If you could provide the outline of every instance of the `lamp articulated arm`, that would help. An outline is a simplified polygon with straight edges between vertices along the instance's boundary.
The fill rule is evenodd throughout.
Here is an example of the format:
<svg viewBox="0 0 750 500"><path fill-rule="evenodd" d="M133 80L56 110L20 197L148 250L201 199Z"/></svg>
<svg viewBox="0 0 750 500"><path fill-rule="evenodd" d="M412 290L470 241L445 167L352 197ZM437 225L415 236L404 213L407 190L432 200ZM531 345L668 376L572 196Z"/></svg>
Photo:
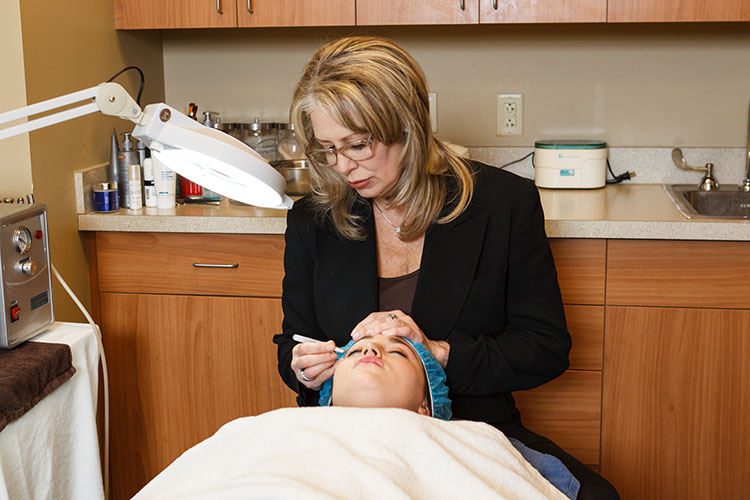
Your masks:
<svg viewBox="0 0 750 500"><path fill-rule="evenodd" d="M257 206L287 209L292 208L293 202L285 193L286 182L282 175L246 144L216 129L204 126L163 103L147 105L145 112L119 84L108 82L97 86L0 114L0 140L96 112L128 119L136 124L132 133L133 137L142 140L152 151L153 158L184 177L224 196ZM72 105L81 102L81 105L8 127L8 123L41 113Z"/></svg>
<svg viewBox="0 0 750 500"><path fill-rule="evenodd" d="M130 120L139 125L144 123L147 118L133 98L119 84L112 82L107 82L91 88L75 92L0 114L0 125L21 119L44 112L50 111L86 100L91 101L79 106L55 113L10 127L0 129L0 140L96 112L100 112Z"/></svg>

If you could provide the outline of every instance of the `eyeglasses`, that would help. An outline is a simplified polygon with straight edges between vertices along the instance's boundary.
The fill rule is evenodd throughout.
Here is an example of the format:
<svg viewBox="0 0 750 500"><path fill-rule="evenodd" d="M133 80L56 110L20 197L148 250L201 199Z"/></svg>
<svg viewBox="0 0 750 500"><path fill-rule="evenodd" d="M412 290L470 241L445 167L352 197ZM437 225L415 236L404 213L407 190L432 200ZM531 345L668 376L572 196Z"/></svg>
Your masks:
<svg viewBox="0 0 750 500"><path fill-rule="evenodd" d="M371 136L366 139L359 140L343 145L339 148L332 146L323 149L317 141L310 144L311 147L305 152L310 160L322 166L332 167L336 165L338 160L338 154L341 154L353 161L362 161L367 160L373 157L375 153L373 145L376 140Z"/></svg>

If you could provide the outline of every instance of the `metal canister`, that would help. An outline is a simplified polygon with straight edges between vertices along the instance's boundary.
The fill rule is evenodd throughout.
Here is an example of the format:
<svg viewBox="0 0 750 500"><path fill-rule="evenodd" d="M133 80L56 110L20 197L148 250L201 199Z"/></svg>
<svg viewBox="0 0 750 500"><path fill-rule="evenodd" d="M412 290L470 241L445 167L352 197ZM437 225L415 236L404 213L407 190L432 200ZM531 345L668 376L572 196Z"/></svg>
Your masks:
<svg viewBox="0 0 750 500"><path fill-rule="evenodd" d="M97 188L93 189L93 199L94 211L104 213L116 212L119 208L118 191L116 183L100 183Z"/></svg>

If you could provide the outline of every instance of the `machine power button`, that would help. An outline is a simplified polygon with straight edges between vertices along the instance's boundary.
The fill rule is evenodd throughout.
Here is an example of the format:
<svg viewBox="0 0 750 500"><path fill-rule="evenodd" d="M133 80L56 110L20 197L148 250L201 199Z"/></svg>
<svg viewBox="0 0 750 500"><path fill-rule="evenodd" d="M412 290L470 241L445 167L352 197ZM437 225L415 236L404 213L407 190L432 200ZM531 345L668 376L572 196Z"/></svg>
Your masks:
<svg viewBox="0 0 750 500"><path fill-rule="evenodd" d="M11 322L14 322L18 320L20 316L20 307L16 304L14 304L10 306L10 318Z"/></svg>

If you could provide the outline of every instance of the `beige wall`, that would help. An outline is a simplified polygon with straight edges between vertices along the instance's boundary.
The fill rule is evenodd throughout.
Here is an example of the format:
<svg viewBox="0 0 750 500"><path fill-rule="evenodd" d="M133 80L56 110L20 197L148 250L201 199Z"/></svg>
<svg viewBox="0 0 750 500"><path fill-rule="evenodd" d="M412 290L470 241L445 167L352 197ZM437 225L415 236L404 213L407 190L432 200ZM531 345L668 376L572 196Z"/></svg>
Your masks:
<svg viewBox="0 0 750 500"><path fill-rule="evenodd" d="M0 77L0 113L22 107L26 105L26 99L20 11L19 0L3 0L0 4L0 59L3 65ZM28 135L23 135L0 141L0 198L22 196L32 192L32 178Z"/></svg>
<svg viewBox="0 0 750 500"><path fill-rule="evenodd" d="M388 36L403 44L422 63L432 91L438 94L439 136L469 146L532 146L535 139L557 137L602 138L614 146L698 146L737 147L745 145L750 94L750 30L748 23L692 24L664 25L565 25L405 27L360 28L359 32ZM163 35L166 99L172 105L181 109L190 101L199 103L199 110L220 111L224 121L246 121L257 115L266 120L284 119L300 69L321 41L356 29L317 28L313 29L268 29L165 31ZM496 137L496 93L524 93L525 129L522 138Z"/></svg>
<svg viewBox="0 0 750 500"><path fill-rule="evenodd" d="M41 0L22 0L21 6L27 102L33 103L93 86L106 80L127 65L139 65L146 74L146 88L141 104L164 100L161 41L159 32L117 34L113 26L113 2L97 0L73 0L66 2L49 2ZM132 130L132 123L97 113L30 133L32 175L36 200L47 204L52 261L79 297L88 305L90 295L87 268L82 234L77 231L72 171L108 161L111 130L115 127L119 133ZM83 318L64 290L55 283L53 291L56 317L60 320L79 321ZM135 71L116 79L135 97L138 89Z"/></svg>

